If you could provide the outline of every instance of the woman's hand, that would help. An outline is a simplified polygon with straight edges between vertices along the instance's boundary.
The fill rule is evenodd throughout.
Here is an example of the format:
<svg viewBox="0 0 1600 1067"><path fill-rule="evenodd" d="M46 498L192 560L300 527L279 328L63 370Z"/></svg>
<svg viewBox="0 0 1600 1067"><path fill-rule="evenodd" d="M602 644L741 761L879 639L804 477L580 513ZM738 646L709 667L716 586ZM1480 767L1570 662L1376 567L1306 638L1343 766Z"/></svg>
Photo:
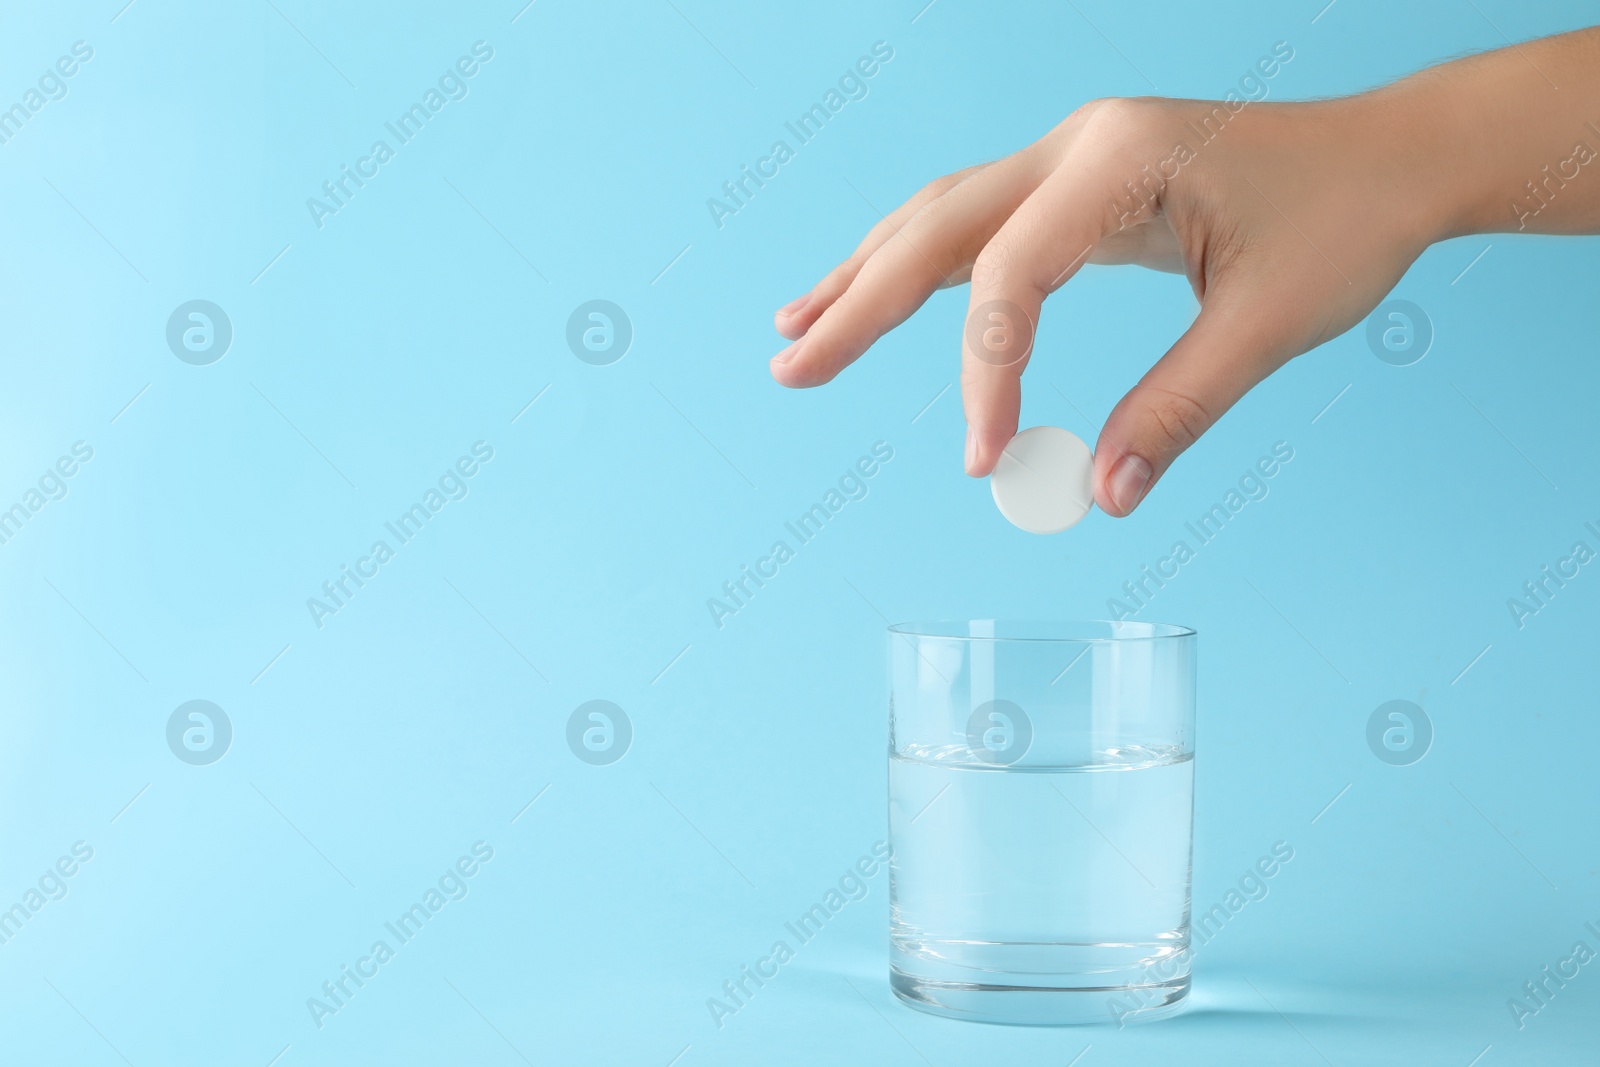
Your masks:
<svg viewBox="0 0 1600 1067"><path fill-rule="evenodd" d="M1248 103L1234 111L1222 103L1144 98L1099 100L1076 111L1045 137L1011 157L936 180L874 227L853 255L775 318L779 332L796 341L771 361L774 378L788 387L809 387L829 381L941 287L972 282L960 378L968 427L965 466L970 475L987 476L1018 426L1021 375L1031 356L1033 332L1043 298L1068 281L1084 263L1129 263L1186 274L1202 309L1192 326L1111 412L1096 447L1095 500L1110 515L1127 515L1174 460L1253 386L1293 357L1343 332L1364 318L1438 233L1438 219L1417 207L1424 188L1404 120L1375 97L1301 104Z"/></svg>
<svg viewBox="0 0 1600 1067"><path fill-rule="evenodd" d="M941 287L972 282L960 377L968 427L965 466L970 475L986 476L1017 427L1021 375L1028 362L1041 302L1086 263L1136 263L1186 274L1202 309L1191 327L1109 414L1096 449L1095 496L1103 511L1128 515L1175 459L1248 390L1291 358L1346 331L1366 315L1432 241L1473 232L1596 233L1600 226L1600 31L1591 28L1458 60L1359 96L1309 103L1209 102L1147 98L1101 100L1082 107L1039 141L1010 157L936 180L874 227L853 255L775 317L778 331L795 342L771 360L772 375L784 386L807 387L828 382Z"/></svg>

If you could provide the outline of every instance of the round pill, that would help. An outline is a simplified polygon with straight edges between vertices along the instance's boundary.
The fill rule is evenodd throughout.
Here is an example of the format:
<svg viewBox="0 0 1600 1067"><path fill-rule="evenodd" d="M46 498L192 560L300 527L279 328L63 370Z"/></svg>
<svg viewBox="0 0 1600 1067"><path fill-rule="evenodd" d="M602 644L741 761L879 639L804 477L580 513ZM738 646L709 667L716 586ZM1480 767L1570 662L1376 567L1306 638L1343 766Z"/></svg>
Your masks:
<svg viewBox="0 0 1600 1067"><path fill-rule="evenodd" d="M1093 456L1087 444L1067 430L1050 426L1038 426L1020 431L1005 447L990 478L992 497L1003 516L1022 530L1037 534L1052 534L1066 530L1081 520L1093 504Z"/></svg>

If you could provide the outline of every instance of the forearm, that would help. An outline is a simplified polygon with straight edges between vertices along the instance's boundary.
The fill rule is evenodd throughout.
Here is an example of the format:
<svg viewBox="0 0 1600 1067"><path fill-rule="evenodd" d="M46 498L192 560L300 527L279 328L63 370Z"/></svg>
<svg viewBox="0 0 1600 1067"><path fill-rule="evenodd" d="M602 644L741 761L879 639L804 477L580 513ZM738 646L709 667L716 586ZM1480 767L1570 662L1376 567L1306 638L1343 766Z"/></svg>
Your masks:
<svg viewBox="0 0 1600 1067"><path fill-rule="evenodd" d="M1600 234L1600 27L1517 45L1447 63L1412 76L1369 95L1370 104L1396 117L1400 135L1416 154L1418 211L1431 215L1430 226L1439 239L1473 233L1519 232L1553 234Z"/></svg>

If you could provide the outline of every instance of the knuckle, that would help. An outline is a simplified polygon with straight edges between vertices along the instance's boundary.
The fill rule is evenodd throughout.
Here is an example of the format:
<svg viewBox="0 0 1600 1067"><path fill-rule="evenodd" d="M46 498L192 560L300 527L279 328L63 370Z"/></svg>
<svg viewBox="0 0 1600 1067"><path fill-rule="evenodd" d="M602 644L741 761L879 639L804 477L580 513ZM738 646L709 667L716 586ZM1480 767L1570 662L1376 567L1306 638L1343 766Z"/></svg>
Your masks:
<svg viewBox="0 0 1600 1067"><path fill-rule="evenodd" d="M944 175L929 182L922 187L906 202L905 206L913 218L944 202L945 196L982 169L981 165Z"/></svg>
<svg viewBox="0 0 1600 1067"><path fill-rule="evenodd" d="M1092 144L1103 146L1137 146L1149 141L1155 132L1159 121L1160 109L1156 102L1145 98L1109 98L1097 102L1093 111L1086 114L1082 121L1082 135Z"/></svg>
<svg viewBox="0 0 1600 1067"><path fill-rule="evenodd" d="M1012 273L1017 257L1010 245L1001 240L991 240L977 254L972 264L971 281L974 290L988 291L1001 286Z"/></svg>
<svg viewBox="0 0 1600 1067"><path fill-rule="evenodd" d="M1196 442L1213 421L1203 405L1187 394L1159 388L1153 390L1148 409L1158 433L1175 453L1184 451Z"/></svg>
<svg viewBox="0 0 1600 1067"><path fill-rule="evenodd" d="M1002 383L1020 378L1031 360L1031 349L1024 349L1017 353L991 353L967 343L963 345L963 360L958 380L963 396L985 396L1002 387Z"/></svg>
<svg viewBox="0 0 1600 1067"><path fill-rule="evenodd" d="M1064 121L1062 125L1072 125L1081 124L1086 121L1104 106L1119 98L1105 97L1099 97L1085 102L1073 110Z"/></svg>
<svg viewBox="0 0 1600 1067"><path fill-rule="evenodd" d="M942 282L946 272L945 257L925 242L908 240L903 234L897 234L862 264L846 294L852 301L865 300L869 302L862 310L874 305L880 312L887 307L898 307L913 294ZM904 310L907 315L915 308L914 304Z"/></svg>
<svg viewBox="0 0 1600 1067"><path fill-rule="evenodd" d="M859 250L831 270L815 286L813 292L829 300L837 299L848 291L868 260L868 255Z"/></svg>
<svg viewBox="0 0 1600 1067"><path fill-rule="evenodd" d="M930 198L920 205L902 229L904 233L918 234L941 233L945 227L945 220L957 205L951 198L941 195Z"/></svg>
<svg viewBox="0 0 1600 1067"><path fill-rule="evenodd" d="M1139 112L1139 101L1133 98L1117 97L1099 99L1093 110L1084 117L1085 125L1092 128L1121 128L1131 123Z"/></svg>
<svg viewBox="0 0 1600 1067"><path fill-rule="evenodd" d="M987 410L989 399L1003 393L1007 389L1016 389L1015 380L1019 371L1015 368L997 368L980 363L975 366L963 367L958 380L962 395L970 402L977 398L979 410ZM975 416L974 421L982 421Z"/></svg>
<svg viewBox="0 0 1600 1067"><path fill-rule="evenodd" d="M937 275L941 285L948 285L956 275L970 266L973 258L972 250L978 238L962 221L960 215L942 201L935 201L927 206L906 228L902 236L905 246L904 257L913 270L928 270Z"/></svg>
<svg viewBox="0 0 1600 1067"><path fill-rule="evenodd" d="M928 182L917 191L910 199L908 203L914 206L924 205L929 201L941 195L948 186L949 175L945 175Z"/></svg>
<svg viewBox="0 0 1600 1067"><path fill-rule="evenodd" d="M920 203L924 203L935 200L960 184L970 175L971 170L964 170L942 176L931 181L920 190L913 199Z"/></svg>

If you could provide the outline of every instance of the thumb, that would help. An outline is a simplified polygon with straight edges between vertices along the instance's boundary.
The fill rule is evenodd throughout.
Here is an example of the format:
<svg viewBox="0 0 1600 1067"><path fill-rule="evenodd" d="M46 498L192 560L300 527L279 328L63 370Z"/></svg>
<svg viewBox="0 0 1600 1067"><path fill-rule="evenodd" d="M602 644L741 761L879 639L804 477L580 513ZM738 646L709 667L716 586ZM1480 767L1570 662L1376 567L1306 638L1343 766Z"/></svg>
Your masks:
<svg viewBox="0 0 1600 1067"><path fill-rule="evenodd" d="M1234 302L1215 290L1194 323L1170 350L1116 406L1103 427L1095 452L1095 499L1102 510L1117 518L1130 514L1173 462L1240 398L1295 353L1283 342L1261 312L1260 302Z"/></svg>

